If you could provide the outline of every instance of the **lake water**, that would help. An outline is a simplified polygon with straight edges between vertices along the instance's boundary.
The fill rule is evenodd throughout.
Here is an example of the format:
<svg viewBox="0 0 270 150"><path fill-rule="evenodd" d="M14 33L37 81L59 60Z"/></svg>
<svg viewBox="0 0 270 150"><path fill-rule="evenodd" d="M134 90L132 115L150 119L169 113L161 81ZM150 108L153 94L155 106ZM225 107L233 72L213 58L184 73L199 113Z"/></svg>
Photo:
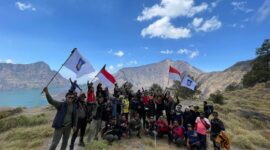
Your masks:
<svg viewBox="0 0 270 150"><path fill-rule="evenodd" d="M45 94L41 95L41 93L42 89L29 89L25 90L21 90L5 91L1 91L0 94L0 107L25 107L30 108L42 106L47 105L48 103L44 95ZM56 96L54 95L58 95L61 93L65 93L67 90L67 88L49 88L51 95ZM64 99L64 98L65 97L61 98ZM60 94L63 95L65 94Z"/></svg>

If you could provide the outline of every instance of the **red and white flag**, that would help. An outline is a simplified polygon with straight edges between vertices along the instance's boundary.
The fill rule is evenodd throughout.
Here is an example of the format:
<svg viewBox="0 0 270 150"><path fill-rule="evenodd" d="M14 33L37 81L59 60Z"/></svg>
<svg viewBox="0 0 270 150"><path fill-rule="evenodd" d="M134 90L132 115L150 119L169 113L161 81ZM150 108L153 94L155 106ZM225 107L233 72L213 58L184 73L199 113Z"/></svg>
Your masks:
<svg viewBox="0 0 270 150"><path fill-rule="evenodd" d="M108 87L112 87L115 83L116 81L112 74L111 74L105 69L105 65L101 70L97 75L97 76L101 82L107 86Z"/></svg>
<svg viewBox="0 0 270 150"><path fill-rule="evenodd" d="M180 73L181 75L180 71L179 71L175 68L171 66L170 65L169 72L169 79L180 81L181 81L181 80Z"/></svg>

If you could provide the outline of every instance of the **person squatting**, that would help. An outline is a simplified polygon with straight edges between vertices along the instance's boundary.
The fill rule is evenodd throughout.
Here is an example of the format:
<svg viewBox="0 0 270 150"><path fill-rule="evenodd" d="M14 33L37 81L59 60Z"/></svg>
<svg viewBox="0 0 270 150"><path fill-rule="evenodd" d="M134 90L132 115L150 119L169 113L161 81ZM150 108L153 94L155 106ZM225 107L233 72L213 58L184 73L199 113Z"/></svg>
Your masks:
<svg viewBox="0 0 270 150"><path fill-rule="evenodd" d="M94 126L94 131L90 131L88 138L89 143L92 137L95 140L99 140L99 136L104 139L110 144L122 138L130 138L134 136L141 138L142 134L146 136L161 138L167 137L168 144L175 143L179 148L183 146L191 150L207 150L207 134L209 134L215 150L226 149L230 149L230 147L223 123L218 116L218 112L214 112L213 105L208 105L206 101L204 103L204 111L200 112L198 106L193 106L185 107L183 111L178 99L174 100L169 91L165 90L165 92L157 95L143 89L133 93L126 82L120 89L116 83L112 95L107 87L103 88L101 83L98 84L95 91L92 83L87 83L88 90L86 94L82 92L81 88L77 84L76 80L72 82L70 79L71 87L65 96L66 101L57 101L52 98L47 87L42 91L45 93L48 103L54 106L58 110L51 126L55 129L49 150L55 150L62 137L61 150L67 149L69 139L72 128L73 130L69 146L70 150L74 150L74 143L79 133L79 146L85 147L84 137L87 125L90 124ZM213 118L210 122L208 117L212 114ZM81 94L77 94L76 88L80 90Z"/></svg>

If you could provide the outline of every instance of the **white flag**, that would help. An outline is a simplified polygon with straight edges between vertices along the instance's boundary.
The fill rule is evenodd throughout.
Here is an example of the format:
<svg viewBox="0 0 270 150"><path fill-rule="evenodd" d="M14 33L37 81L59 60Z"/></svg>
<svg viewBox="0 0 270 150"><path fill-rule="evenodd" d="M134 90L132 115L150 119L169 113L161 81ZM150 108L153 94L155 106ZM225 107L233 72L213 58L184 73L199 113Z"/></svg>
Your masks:
<svg viewBox="0 0 270 150"><path fill-rule="evenodd" d="M197 85L195 81L194 81L189 77L186 75L185 76L181 83L181 86L186 87L192 90L194 90Z"/></svg>
<svg viewBox="0 0 270 150"><path fill-rule="evenodd" d="M75 51L69 59L65 64L64 66L66 67L75 73L77 78L78 78L86 74L87 74L91 73L95 71L93 67L88 60L87 60L80 54L78 50L75 50Z"/></svg>

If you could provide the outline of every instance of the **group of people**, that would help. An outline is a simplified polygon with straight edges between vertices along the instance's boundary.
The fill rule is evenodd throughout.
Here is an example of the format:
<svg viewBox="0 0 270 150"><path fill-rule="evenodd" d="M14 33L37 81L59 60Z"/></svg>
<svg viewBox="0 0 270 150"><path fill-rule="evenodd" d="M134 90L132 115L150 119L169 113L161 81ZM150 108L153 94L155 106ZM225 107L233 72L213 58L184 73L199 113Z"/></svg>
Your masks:
<svg viewBox="0 0 270 150"><path fill-rule="evenodd" d="M74 149L74 143L80 131L80 139L79 146L85 146L84 139L87 124L94 126L94 131L89 131L88 142L92 139L99 140L99 133L101 138L107 140L109 144L122 138L130 138L135 135L140 139L143 133L144 135L162 138L166 135L169 144L174 143L179 146L185 146L189 149L194 150L207 150L206 146L207 134L209 133L215 149L216 150L223 148L229 149L229 143L226 134L224 133L225 129L223 123L219 118L217 112L215 112L212 105L208 105L206 101L204 103L204 108L202 113L198 106L187 106L182 112L182 106L177 98L175 101L168 90L163 93L153 93L143 89L133 93L130 87L126 83L120 88L116 83L112 94L111 95L108 88L103 88L101 83L98 84L95 91L92 83L87 83L88 89L86 94L82 92L76 81L70 80L71 84L71 89L67 92L65 101L57 101L52 98L46 86L43 90L49 103L55 107L57 111L52 127L55 129L50 150L55 150L61 138L62 140L61 150L65 150L68 145L68 140L73 127L73 131L70 144L70 150ZM210 122L208 118L212 114L213 118ZM76 88L79 88L80 94L76 93Z"/></svg>

